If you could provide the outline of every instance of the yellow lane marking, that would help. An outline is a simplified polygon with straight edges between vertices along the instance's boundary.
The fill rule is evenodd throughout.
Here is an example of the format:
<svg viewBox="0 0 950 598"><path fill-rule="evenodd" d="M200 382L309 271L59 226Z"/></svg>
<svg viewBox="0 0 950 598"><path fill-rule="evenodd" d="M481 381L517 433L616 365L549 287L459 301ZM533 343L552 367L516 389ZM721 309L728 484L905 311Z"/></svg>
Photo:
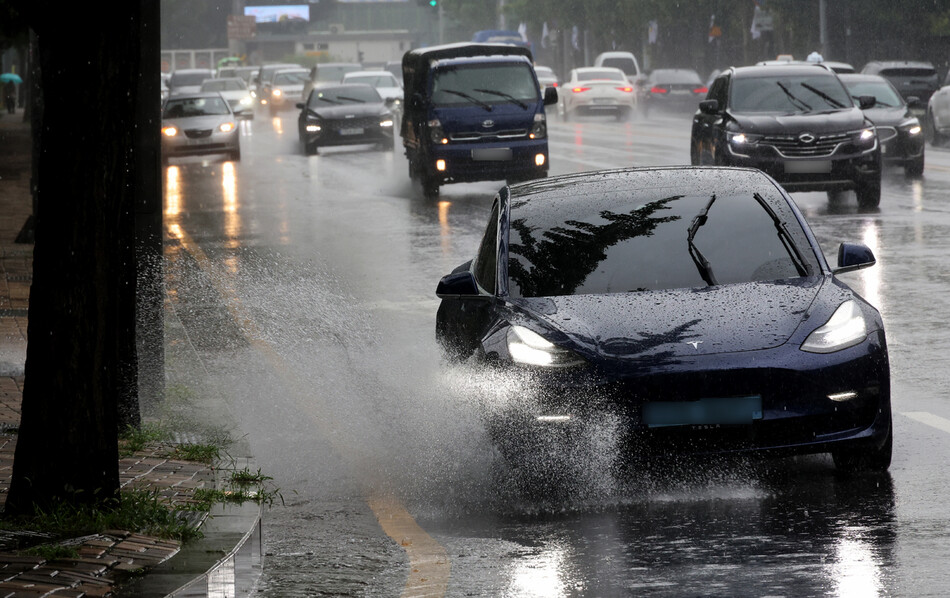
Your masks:
<svg viewBox="0 0 950 598"><path fill-rule="evenodd" d="M402 598L430 597L445 596L450 576L450 563L445 549L422 529L399 502L391 497L376 497L369 498L369 505L376 515L380 525L386 533L398 543L406 552L410 562L410 573L402 594Z"/></svg>
<svg viewBox="0 0 950 598"><path fill-rule="evenodd" d="M403 504L395 497L379 494L371 490L366 500L384 532L408 554L410 571L402 594L402 598L442 598L446 592L450 575L450 563L445 549L419 526ZM256 323L244 308L234 288L212 273L212 261L184 230L177 224L169 224L168 231L195 260L201 270L207 274L218 293L225 299L227 311L243 332L249 343L261 352L275 370L286 379L292 380L295 374L286 364L272 345L264 340ZM333 423L328 417L317 417L315 423L337 453L343 455L344 451L338 443ZM370 478L366 473L375 469L364 463L358 463L357 468L363 483Z"/></svg>

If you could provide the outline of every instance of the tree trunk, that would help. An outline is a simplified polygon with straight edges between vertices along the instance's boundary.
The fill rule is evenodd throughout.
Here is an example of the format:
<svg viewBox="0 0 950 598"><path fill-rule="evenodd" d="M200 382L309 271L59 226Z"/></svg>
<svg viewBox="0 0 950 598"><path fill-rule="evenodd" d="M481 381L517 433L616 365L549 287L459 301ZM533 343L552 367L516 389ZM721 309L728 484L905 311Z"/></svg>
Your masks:
<svg viewBox="0 0 950 598"><path fill-rule="evenodd" d="M35 175L37 199L33 282L30 295L28 340L21 422L7 507L7 513L31 513L34 505L46 506L60 499L75 503L94 503L117 496L119 488L117 435L119 398L136 387L135 308L136 304L135 213L136 157L134 151L139 86L140 26L143 8L158 0L143 0L111 4L107 10L89 11L87 5L33 1L29 7L29 21L38 38L43 99L40 137L42 145Z"/></svg>

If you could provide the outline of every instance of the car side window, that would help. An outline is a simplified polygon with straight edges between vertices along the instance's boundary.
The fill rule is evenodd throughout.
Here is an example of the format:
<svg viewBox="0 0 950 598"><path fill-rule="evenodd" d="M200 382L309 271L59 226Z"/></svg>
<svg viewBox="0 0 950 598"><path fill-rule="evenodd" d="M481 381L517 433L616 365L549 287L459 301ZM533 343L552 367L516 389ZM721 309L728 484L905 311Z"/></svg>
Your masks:
<svg viewBox="0 0 950 598"><path fill-rule="evenodd" d="M476 281L481 288L493 294L496 292L497 267L498 202L494 204L486 230L484 234L477 254L473 264L473 271Z"/></svg>

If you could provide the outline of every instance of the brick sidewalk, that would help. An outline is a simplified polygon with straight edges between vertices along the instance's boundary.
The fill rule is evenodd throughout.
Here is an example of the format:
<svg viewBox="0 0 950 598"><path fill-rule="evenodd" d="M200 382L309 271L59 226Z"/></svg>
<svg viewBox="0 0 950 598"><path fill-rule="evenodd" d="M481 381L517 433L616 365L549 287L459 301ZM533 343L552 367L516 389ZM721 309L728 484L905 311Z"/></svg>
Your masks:
<svg viewBox="0 0 950 598"><path fill-rule="evenodd" d="M10 483L20 415L27 334L27 313L32 272L33 245L14 242L32 211L30 191L31 151L28 123L22 122L22 112L4 116L0 118L0 507L5 501ZM179 543L116 530L75 540L81 558L49 562L39 557L20 556L11 552L0 552L0 596L110 596L117 582L126 572L140 571L163 562L179 551ZM214 471L206 465L163 457L169 447L153 446L148 450L120 460L118 464L122 488L154 489L162 499L179 508L193 504L195 489L215 487Z"/></svg>

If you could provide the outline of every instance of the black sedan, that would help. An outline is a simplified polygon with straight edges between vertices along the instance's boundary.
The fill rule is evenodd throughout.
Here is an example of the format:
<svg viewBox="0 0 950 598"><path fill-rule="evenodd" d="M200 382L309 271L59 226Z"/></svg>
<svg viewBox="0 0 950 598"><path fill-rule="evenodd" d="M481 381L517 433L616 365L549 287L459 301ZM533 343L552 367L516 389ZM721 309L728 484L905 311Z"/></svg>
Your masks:
<svg viewBox="0 0 950 598"><path fill-rule="evenodd" d="M917 117L912 114L910 106L886 78L876 75L854 74L844 74L838 76L855 99L865 96L875 97L874 106L864 110L865 115L872 121L876 128L883 162L903 165L906 176L917 177L923 175L925 154L925 141L921 125ZM914 98L913 103L916 107L920 102Z"/></svg>
<svg viewBox="0 0 950 598"><path fill-rule="evenodd" d="M531 397L511 397L512 412L490 418L489 428L496 439L509 439L610 414L625 423L621 456L655 454L785 454L830 452L840 470L884 470L890 465L892 438L888 355L881 314L835 275L875 264L871 250L860 244L841 244L836 267L830 267L796 205L774 179L754 169L670 167L603 171L553 177L503 188L497 196L476 256L440 280L436 336L449 359L489 363L529 383ZM501 441L502 453L523 444Z"/></svg>
<svg viewBox="0 0 950 598"><path fill-rule="evenodd" d="M316 87L311 90L306 102L296 104L301 111L298 120L298 135L305 154L316 154L319 147L358 144L376 144L387 150L394 149L394 118L390 107L393 103L382 98L374 87L362 84L341 84Z"/></svg>

